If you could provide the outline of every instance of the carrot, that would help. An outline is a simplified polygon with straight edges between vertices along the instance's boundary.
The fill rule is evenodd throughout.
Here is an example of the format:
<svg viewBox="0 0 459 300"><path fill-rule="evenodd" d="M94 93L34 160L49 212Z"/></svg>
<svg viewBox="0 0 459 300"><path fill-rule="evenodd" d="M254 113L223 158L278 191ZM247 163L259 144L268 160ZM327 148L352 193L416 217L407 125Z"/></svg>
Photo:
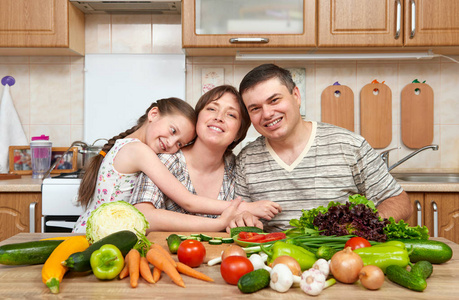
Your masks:
<svg viewBox="0 0 459 300"><path fill-rule="evenodd" d="M119 275L119 279L123 279L127 277L129 274L129 254L130 253L126 254L125 259L125 265L123 269L122 270Z"/></svg>
<svg viewBox="0 0 459 300"><path fill-rule="evenodd" d="M175 267L171 264L169 260L158 250L155 248L151 248L147 253L146 257L148 261L149 262L157 268L158 268L163 271L171 278L173 282L182 287L185 287L185 285L182 278Z"/></svg>
<svg viewBox="0 0 459 300"><path fill-rule="evenodd" d="M169 252L160 245L156 244L153 244L152 243L151 248L156 249L165 256L168 261L175 267L177 267L177 265L175 261L173 259Z"/></svg>
<svg viewBox="0 0 459 300"><path fill-rule="evenodd" d="M155 283L154 278L153 280L152 272L150 269L149 263L145 257L140 257L140 274L147 282L151 283Z"/></svg>
<svg viewBox="0 0 459 300"><path fill-rule="evenodd" d="M156 282L158 282L160 278L162 272L160 268L154 267L152 272L153 280Z"/></svg>
<svg viewBox="0 0 459 300"><path fill-rule="evenodd" d="M213 282L214 280L208 276L184 264L180 262L177 262L177 268L178 272L192 277L195 278L206 281Z"/></svg>
<svg viewBox="0 0 459 300"><path fill-rule="evenodd" d="M131 249L129 253L129 263L128 261L129 267L130 284L132 288L133 288L137 287L138 283L139 274L140 262L140 255L139 251L135 249Z"/></svg>

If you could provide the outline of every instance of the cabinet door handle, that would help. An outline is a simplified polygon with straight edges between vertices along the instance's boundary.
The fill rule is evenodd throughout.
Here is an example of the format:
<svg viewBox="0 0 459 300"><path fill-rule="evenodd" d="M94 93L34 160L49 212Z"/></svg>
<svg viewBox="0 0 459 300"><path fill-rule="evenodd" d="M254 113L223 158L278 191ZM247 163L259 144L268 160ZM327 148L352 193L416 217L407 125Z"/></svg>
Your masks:
<svg viewBox="0 0 459 300"><path fill-rule="evenodd" d="M416 5L415 0L410 0L411 6L411 30L410 37L411 39L414 38L416 29Z"/></svg>
<svg viewBox="0 0 459 300"><path fill-rule="evenodd" d="M417 225L422 227L422 207L420 203L420 201L416 200L415 203L417 211Z"/></svg>
<svg viewBox="0 0 459 300"><path fill-rule="evenodd" d="M269 39L267 38L230 38L229 41L231 43L268 43L269 41Z"/></svg>
<svg viewBox="0 0 459 300"><path fill-rule="evenodd" d="M438 209L437 205L435 201L432 201L433 215L434 237L438 237Z"/></svg>
<svg viewBox="0 0 459 300"><path fill-rule="evenodd" d="M400 37L401 27L401 0L397 0L396 13L396 26L395 39L397 39Z"/></svg>
<svg viewBox="0 0 459 300"><path fill-rule="evenodd" d="M29 232L31 233L35 233L35 215L36 207L37 203L35 202L31 203L30 202L29 209Z"/></svg>

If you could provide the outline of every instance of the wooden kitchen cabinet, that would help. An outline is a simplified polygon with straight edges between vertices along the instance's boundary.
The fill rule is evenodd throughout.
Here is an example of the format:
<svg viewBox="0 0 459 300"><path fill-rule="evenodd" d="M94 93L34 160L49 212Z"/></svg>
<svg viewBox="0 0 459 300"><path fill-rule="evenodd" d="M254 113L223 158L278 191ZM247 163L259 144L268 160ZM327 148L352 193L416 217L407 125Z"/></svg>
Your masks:
<svg viewBox="0 0 459 300"><path fill-rule="evenodd" d="M446 238L457 243L459 242L459 193L415 193L409 192L408 195L414 207L414 211L412 217L407 221L411 226L424 225L429 229L429 233L431 237L437 236Z"/></svg>
<svg viewBox="0 0 459 300"><path fill-rule="evenodd" d="M431 48L445 46L459 46L459 1L452 0L318 0L318 47L400 47L423 46Z"/></svg>
<svg viewBox="0 0 459 300"><path fill-rule="evenodd" d="M84 32L85 28L84 21L84 14L66 0L0 0L0 55L67 55L80 56L84 55Z"/></svg>
<svg viewBox="0 0 459 300"><path fill-rule="evenodd" d="M455 0L405 0L405 13L404 32L405 38L403 43L407 46L459 46L459 1Z"/></svg>
<svg viewBox="0 0 459 300"><path fill-rule="evenodd" d="M287 0L283 1L273 0L226 0L222 1L206 0L182 0L182 45L188 55L235 55L237 50L243 50L249 52L255 50L260 53L263 49L274 50L290 49L294 48L303 49L316 47L316 0ZM297 8L302 6L302 10Z"/></svg>
<svg viewBox="0 0 459 300"><path fill-rule="evenodd" d="M0 222L1 226L0 235L0 241L22 232L29 232L32 227L34 232L41 232L41 192L2 192L0 195ZM31 227L30 220L35 220Z"/></svg>

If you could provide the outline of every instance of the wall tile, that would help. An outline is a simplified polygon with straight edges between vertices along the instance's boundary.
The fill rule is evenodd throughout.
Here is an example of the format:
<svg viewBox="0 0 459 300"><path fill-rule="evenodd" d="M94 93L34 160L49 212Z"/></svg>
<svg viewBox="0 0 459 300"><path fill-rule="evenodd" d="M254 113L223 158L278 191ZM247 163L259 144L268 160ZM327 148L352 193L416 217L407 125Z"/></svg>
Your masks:
<svg viewBox="0 0 459 300"><path fill-rule="evenodd" d="M112 24L111 25L112 40L111 41L112 53L152 53L152 27L151 25L152 19L151 15L136 14L124 15L113 14L111 17Z"/></svg>
<svg viewBox="0 0 459 300"><path fill-rule="evenodd" d="M111 15L107 14L85 14L85 53L89 54L98 53L111 53Z"/></svg>
<svg viewBox="0 0 459 300"><path fill-rule="evenodd" d="M84 108L84 66L79 64L75 64L70 66L71 87L70 96L70 107L71 111L70 116L70 121L71 125L76 124L82 125L84 122L84 114L83 116Z"/></svg>
<svg viewBox="0 0 459 300"><path fill-rule="evenodd" d="M45 65L31 65L30 70L30 87L31 101L30 114L31 124L68 124L70 117L71 108L70 101L70 90L71 86L70 65L55 65L47 64Z"/></svg>
<svg viewBox="0 0 459 300"><path fill-rule="evenodd" d="M458 172L459 168L459 140L458 135L459 129L459 125L441 125L441 137L439 143L440 148L438 152L442 153L441 154L441 168L445 171L454 172Z"/></svg>
<svg viewBox="0 0 459 300"><path fill-rule="evenodd" d="M448 124L453 125L451 124L459 125L459 105L458 86L459 64L453 63L442 63L441 68L441 97L436 97L434 101L439 102L439 106L434 107L439 109L439 114L441 117L441 124L445 125Z"/></svg>
<svg viewBox="0 0 459 300"><path fill-rule="evenodd" d="M152 38L153 48L152 53L183 53L181 42L181 24L152 24Z"/></svg>

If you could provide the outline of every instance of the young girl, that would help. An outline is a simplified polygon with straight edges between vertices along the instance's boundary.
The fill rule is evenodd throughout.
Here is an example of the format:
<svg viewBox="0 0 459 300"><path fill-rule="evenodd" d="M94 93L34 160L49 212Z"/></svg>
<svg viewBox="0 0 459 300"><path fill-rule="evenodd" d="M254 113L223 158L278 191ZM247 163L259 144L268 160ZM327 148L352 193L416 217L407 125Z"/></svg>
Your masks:
<svg viewBox="0 0 459 300"><path fill-rule="evenodd" d="M150 106L134 127L112 138L103 148L100 154L93 159L85 173L79 191L79 201L86 210L80 217L74 227L74 232L85 232L86 222L92 211L104 203L112 201L128 201L130 197L137 178L141 172L145 173L164 193L188 211L213 214L221 214L232 203L193 195L170 173L157 156L158 153L174 153L183 146L191 142L195 136L196 115L192 107L184 101L176 98L168 98L159 100ZM245 205L245 209L258 216L271 219L270 215L259 213L259 205Z"/></svg>

